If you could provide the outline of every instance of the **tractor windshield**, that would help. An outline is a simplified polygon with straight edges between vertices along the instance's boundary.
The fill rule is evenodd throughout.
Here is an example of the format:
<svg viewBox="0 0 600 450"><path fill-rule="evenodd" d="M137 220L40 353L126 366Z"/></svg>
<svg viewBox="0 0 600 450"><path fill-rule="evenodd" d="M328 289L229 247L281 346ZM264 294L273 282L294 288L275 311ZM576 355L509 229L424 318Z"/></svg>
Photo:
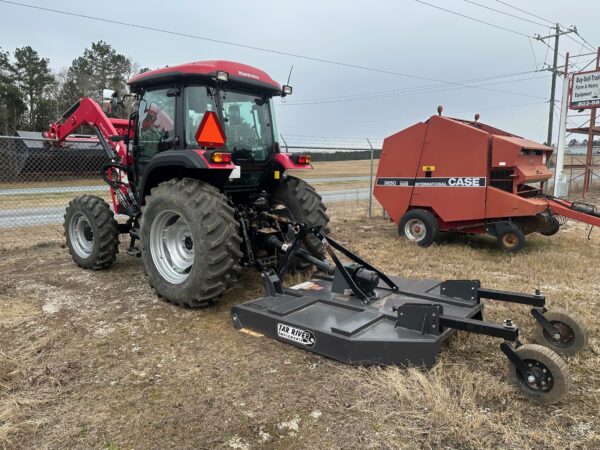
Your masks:
<svg viewBox="0 0 600 450"><path fill-rule="evenodd" d="M254 162L261 162L267 160L273 151L274 143L274 136L269 99L254 94L235 91L220 90L220 105L227 142L227 148L236 160L250 160Z"/></svg>

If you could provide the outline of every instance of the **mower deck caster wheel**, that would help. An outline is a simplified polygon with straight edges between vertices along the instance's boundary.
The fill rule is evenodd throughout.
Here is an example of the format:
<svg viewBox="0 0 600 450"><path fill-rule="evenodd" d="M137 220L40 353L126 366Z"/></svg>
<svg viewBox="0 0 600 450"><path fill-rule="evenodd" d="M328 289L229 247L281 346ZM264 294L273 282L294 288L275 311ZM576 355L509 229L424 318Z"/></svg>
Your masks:
<svg viewBox="0 0 600 450"><path fill-rule="evenodd" d="M515 226L509 229L504 230L498 234L498 241L502 249L506 252L511 253L515 253L519 251L524 247L526 239L524 233L520 229Z"/></svg>
<svg viewBox="0 0 600 450"><path fill-rule="evenodd" d="M581 320L578 316L561 309L548 310L543 314L545 319L550 322L556 331L554 334L549 333L537 322L533 338L533 341L550 349L559 354L566 357L574 356L587 346L588 342L588 333Z"/></svg>
<svg viewBox="0 0 600 450"><path fill-rule="evenodd" d="M439 237L439 226L437 220L433 214L426 210L420 209L415 209L407 212L401 219L398 228L399 235L405 237L409 240L415 242L422 247L427 247L438 241Z"/></svg>
<svg viewBox="0 0 600 450"><path fill-rule="evenodd" d="M536 344L525 344L513 350L530 370L529 374L524 376L520 373L512 362L508 361L507 366L507 377L510 383L516 386L523 395L537 403L547 405L559 402L569 390L570 384L570 373L564 360L556 353L550 349Z"/></svg>

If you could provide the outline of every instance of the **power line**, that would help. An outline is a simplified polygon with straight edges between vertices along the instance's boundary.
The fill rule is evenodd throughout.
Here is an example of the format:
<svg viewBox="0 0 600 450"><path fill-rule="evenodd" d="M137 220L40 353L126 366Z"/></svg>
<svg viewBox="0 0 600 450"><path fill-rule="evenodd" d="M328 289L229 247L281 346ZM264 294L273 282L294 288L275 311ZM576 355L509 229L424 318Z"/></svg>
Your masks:
<svg viewBox="0 0 600 450"><path fill-rule="evenodd" d="M293 102L286 102L281 106L297 106L314 105L351 102L356 101L371 101L381 99L385 99L403 96L415 95L425 93L434 93L464 89L462 86L452 87L442 87L435 89L430 86L425 86L418 88L412 88L413 90L408 89L405 91L382 92L375 95L357 97L348 97L336 99ZM551 75L546 75L542 76L523 78L515 80L501 81L484 84L476 87L491 86L489 85L504 84L538 79L547 78ZM502 90L494 89L487 89L496 92L518 95L532 98L545 99L545 97Z"/></svg>
<svg viewBox="0 0 600 450"><path fill-rule="evenodd" d="M499 29L515 34L529 38L530 36L524 33L511 29L498 25L488 22L460 13L446 9L436 5L428 3L422 0L414 0L417 2L431 7L455 15L477 22Z"/></svg>
<svg viewBox="0 0 600 450"><path fill-rule="evenodd" d="M597 47L595 47L591 44L576 30L575 29L575 34L588 46L587 48L592 51L596 51L597 49Z"/></svg>
<svg viewBox="0 0 600 450"><path fill-rule="evenodd" d="M556 24L556 21L552 21L544 18L515 6L508 3L502 0L495 0L497 2L514 9L546 22L549 24L554 25ZM573 31L589 46L588 49L594 51L595 47L582 37L577 30ZM568 35L567 36L574 40L575 39Z"/></svg>
<svg viewBox="0 0 600 450"><path fill-rule="evenodd" d="M384 95L414 90L418 90L426 88L435 88L445 86L445 84L438 83L436 84L422 85L418 86L389 90L370 92L359 94L355 94L339 96L329 97L312 98L301 100L302 102L315 101L332 100L370 96ZM461 83L472 83L510 77L530 74L540 72L537 70L532 70L530 71L526 71L503 74L493 75L457 81ZM292 104L297 102L286 102L286 104Z"/></svg>
<svg viewBox="0 0 600 450"><path fill-rule="evenodd" d="M595 49L586 43L581 37L579 40L569 34L567 34L567 37L577 44L579 44L587 49L591 51L595 51ZM579 36L577 33L577 31L574 32Z"/></svg>
<svg viewBox="0 0 600 450"><path fill-rule="evenodd" d="M498 13L511 17L524 21L540 26L545 27L547 27L547 24L543 24L538 22L515 15L506 12L478 3L471 0L463 0L466 2Z"/></svg>
<svg viewBox="0 0 600 450"><path fill-rule="evenodd" d="M314 128L323 127L352 126L370 123L380 123L395 122L406 119L422 118L424 115L414 115L410 116L397 117L392 119L365 121L350 123L342 123L332 124L330 123L324 124L294 125L286 128ZM483 111L495 110L513 108L537 105L547 104L547 100L543 102L537 102L521 104L508 105L495 107L476 109L477 110L458 111L453 113L454 115L458 114L477 113Z"/></svg>
<svg viewBox="0 0 600 450"><path fill-rule="evenodd" d="M529 12L510 4L504 1L500 0L496 0L497 2L514 9L529 15L536 18L544 21L549 23L550 24L554 25L555 22L549 20Z"/></svg>
<svg viewBox="0 0 600 450"><path fill-rule="evenodd" d="M117 20L104 18L61 10L38 6L7 0L0 0L0 3L9 4L32 9L91 20L155 32L194 39L258 51L323 63L384 74L428 81L450 85L462 85L467 87L471 87L464 84L398 72L355 64L346 63L338 61L315 57L298 54L290 52L271 49L218 39L160 28L148 26Z"/></svg>

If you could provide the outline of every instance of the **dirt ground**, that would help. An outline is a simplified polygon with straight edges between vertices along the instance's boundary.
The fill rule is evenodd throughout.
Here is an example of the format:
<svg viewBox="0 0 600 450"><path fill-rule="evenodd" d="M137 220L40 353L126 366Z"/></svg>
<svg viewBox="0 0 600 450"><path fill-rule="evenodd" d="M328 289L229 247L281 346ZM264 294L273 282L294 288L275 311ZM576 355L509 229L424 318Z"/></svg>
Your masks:
<svg viewBox="0 0 600 450"><path fill-rule="evenodd" d="M253 336L234 330L229 317L229 306L261 295L257 274L248 269L240 282L216 306L201 310L182 310L158 300L147 284L140 260L121 254L112 269L95 273L75 267L64 247L59 228L45 228L45 233L33 232L29 240L0 239L0 446L7 448L153 448L411 448L600 448L600 350L598 308L600 233L596 230L588 241L585 226L569 222L555 237L531 236L523 253L513 256L501 253L491 239L448 236L432 248L422 249L398 238L394 225L380 218L367 220L362 212L333 216L332 234L391 274L415 278L477 278L490 287L531 292L538 287L546 293L549 305L569 308L582 316L591 336L589 348L567 362L572 375L572 390L561 404L542 408L526 400L505 382L505 359L496 339L460 333L447 344L434 370L349 367L267 338ZM488 302L485 317L498 322L509 316L519 324L525 342L535 327L526 307Z"/></svg>

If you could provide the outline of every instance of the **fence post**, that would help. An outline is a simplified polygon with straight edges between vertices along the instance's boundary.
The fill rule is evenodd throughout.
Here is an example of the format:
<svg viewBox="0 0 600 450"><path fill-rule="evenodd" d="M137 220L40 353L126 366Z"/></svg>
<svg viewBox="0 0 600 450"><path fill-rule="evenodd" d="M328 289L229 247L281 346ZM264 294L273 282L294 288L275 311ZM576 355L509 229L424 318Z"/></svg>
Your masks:
<svg viewBox="0 0 600 450"><path fill-rule="evenodd" d="M283 135L281 133L280 136L284 143L286 151L285 152L285 153L289 153L288 145Z"/></svg>
<svg viewBox="0 0 600 450"><path fill-rule="evenodd" d="M374 149L369 139L367 138L367 142L371 149L370 160L370 173L369 186L368 209L368 217L371 218L372 216L372 206L373 186L374 164Z"/></svg>

